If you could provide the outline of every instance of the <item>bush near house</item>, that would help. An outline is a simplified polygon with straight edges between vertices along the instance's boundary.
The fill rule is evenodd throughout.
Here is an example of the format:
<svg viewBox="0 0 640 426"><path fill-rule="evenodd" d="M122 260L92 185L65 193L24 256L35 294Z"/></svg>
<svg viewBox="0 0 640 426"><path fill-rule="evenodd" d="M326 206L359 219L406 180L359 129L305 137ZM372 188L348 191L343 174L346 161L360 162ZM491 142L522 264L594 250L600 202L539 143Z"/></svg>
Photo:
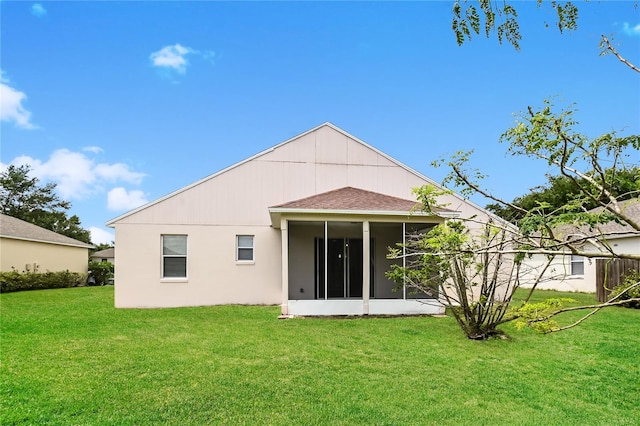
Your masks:
<svg viewBox="0 0 640 426"><path fill-rule="evenodd" d="M640 298L640 286L631 287L640 281L640 272L633 270L631 270L626 276L622 283L615 287L613 289L608 299L613 299L619 295L622 294L619 298L621 300L625 300L633 298ZM631 308L640 309L640 302L632 301L621 306Z"/></svg>
<svg viewBox="0 0 640 426"><path fill-rule="evenodd" d="M0 292L3 293L28 290L65 288L76 287L84 284L86 280L86 274L78 273L67 271L37 273L13 271L7 272L0 272Z"/></svg>
<svg viewBox="0 0 640 426"><path fill-rule="evenodd" d="M88 269L89 271L89 276L88 285L107 285L113 277L114 271L114 266L111 262L106 262L90 261ZM90 278L93 277L93 280Z"/></svg>

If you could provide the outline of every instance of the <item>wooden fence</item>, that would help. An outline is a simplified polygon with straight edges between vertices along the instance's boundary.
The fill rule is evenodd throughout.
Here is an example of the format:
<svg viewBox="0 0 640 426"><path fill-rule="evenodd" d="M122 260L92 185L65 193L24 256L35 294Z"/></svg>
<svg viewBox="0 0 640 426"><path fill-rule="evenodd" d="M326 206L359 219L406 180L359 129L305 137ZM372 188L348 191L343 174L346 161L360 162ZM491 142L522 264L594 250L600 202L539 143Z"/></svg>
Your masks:
<svg viewBox="0 0 640 426"><path fill-rule="evenodd" d="M596 259L596 294L599 302L604 302L607 300L612 289L623 281L626 274L631 270L640 271L640 260L620 259Z"/></svg>

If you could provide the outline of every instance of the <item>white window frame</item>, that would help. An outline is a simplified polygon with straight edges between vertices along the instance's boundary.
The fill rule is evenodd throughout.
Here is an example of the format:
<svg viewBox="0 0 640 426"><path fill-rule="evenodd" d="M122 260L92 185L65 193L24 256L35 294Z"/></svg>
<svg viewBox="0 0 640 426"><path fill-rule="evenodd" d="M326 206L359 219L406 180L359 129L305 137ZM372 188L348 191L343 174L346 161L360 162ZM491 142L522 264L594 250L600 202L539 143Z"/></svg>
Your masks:
<svg viewBox="0 0 640 426"><path fill-rule="evenodd" d="M236 234L236 263L243 264L255 264L255 235L247 234ZM242 250L251 250L251 259L241 259L240 252ZM251 246L245 245L241 245L240 240L247 237L251 238Z"/></svg>
<svg viewBox="0 0 640 426"><path fill-rule="evenodd" d="M187 280L188 276L188 235L184 234L161 234L161 279L164 281L183 281ZM185 237L185 254L175 255L168 255L164 253L164 241L165 237ZM165 276L165 258L185 258L185 276Z"/></svg>
<svg viewBox="0 0 640 426"><path fill-rule="evenodd" d="M573 276L584 276L584 270L585 264L584 260L585 260L584 256L576 255L571 254L570 259L570 274ZM578 274L574 271L574 267L578 267L576 266L581 266L581 270Z"/></svg>

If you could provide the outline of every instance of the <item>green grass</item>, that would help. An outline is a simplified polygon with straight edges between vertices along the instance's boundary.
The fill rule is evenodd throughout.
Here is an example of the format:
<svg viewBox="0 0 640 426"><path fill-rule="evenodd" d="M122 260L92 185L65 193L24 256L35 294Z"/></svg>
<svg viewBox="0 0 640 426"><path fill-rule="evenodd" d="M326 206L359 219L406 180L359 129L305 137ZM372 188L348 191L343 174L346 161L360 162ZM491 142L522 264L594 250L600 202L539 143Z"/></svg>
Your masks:
<svg viewBox="0 0 640 426"><path fill-rule="evenodd" d="M618 308L599 313L580 327L550 335L538 335L528 330L518 332L508 325L503 328L512 339L479 342L466 339L452 318L409 317L405 318L315 319L277 320L278 308L235 306L150 310L122 310L113 308L113 287L94 287L1 294L0 424L119 425L163 424L384 425L462 424L549 425L636 425L640 418L640 311ZM592 295L571 295L587 303L593 302Z"/></svg>

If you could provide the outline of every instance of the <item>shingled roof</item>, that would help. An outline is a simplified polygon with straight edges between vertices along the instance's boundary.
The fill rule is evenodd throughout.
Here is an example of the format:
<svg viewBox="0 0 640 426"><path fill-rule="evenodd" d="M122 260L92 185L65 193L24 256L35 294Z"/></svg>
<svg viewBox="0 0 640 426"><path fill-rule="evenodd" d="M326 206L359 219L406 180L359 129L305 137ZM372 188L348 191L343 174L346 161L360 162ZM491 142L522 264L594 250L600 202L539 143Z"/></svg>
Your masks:
<svg viewBox="0 0 640 426"><path fill-rule="evenodd" d="M0 214L0 236L4 238L8 238L40 242L54 244L87 248L93 248L93 245L62 235L22 220L2 214Z"/></svg>
<svg viewBox="0 0 640 426"><path fill-rule="evenodd" d="M115 247L111 247L106 249L94 252L91 256L93 258L115 258Z"/></svg>
<svg viewBox="0 0 640 426"><path fill-rule="evenodd" d="M564 236L565 238L574 235L597 238L604 235L607 239L611 239L635 236L640 236L639 232L629 225L624 223L619 223L615 221L610 222L591 226L584 225L578 226L567 224L556 227L556 235L561 238ZM619 202L620 207L625 214L636 221L640 221L640 199L636 198ZM591 213L601 213L605 208L599 207L588 211Z"/></svg>
<svg viewBox="0 0 640 426"><path fill-rule="evenodd" d="M407 200L374 192L351 187L345 187L338 189L278 205L269 209L302 210L365 211L394 212L400 212L421 211L421 205L415 201ZM434 211L441 212L452 212L449 210L435 207Z"/></svg>
<svg viewBox="0 0 640 426"><path fill-rule="evenodd" d="M623 201L619 203L622 210L625 214L637 222L640 221L640 198L636 198ZM623 224L613 221L608 223L599 225L598 228L602 233L606 234L619 233L617 234L628 233L637 233L629 224ZM598 212L604 210L601 208L599 209L594 209L593 212Z"/></svg>

